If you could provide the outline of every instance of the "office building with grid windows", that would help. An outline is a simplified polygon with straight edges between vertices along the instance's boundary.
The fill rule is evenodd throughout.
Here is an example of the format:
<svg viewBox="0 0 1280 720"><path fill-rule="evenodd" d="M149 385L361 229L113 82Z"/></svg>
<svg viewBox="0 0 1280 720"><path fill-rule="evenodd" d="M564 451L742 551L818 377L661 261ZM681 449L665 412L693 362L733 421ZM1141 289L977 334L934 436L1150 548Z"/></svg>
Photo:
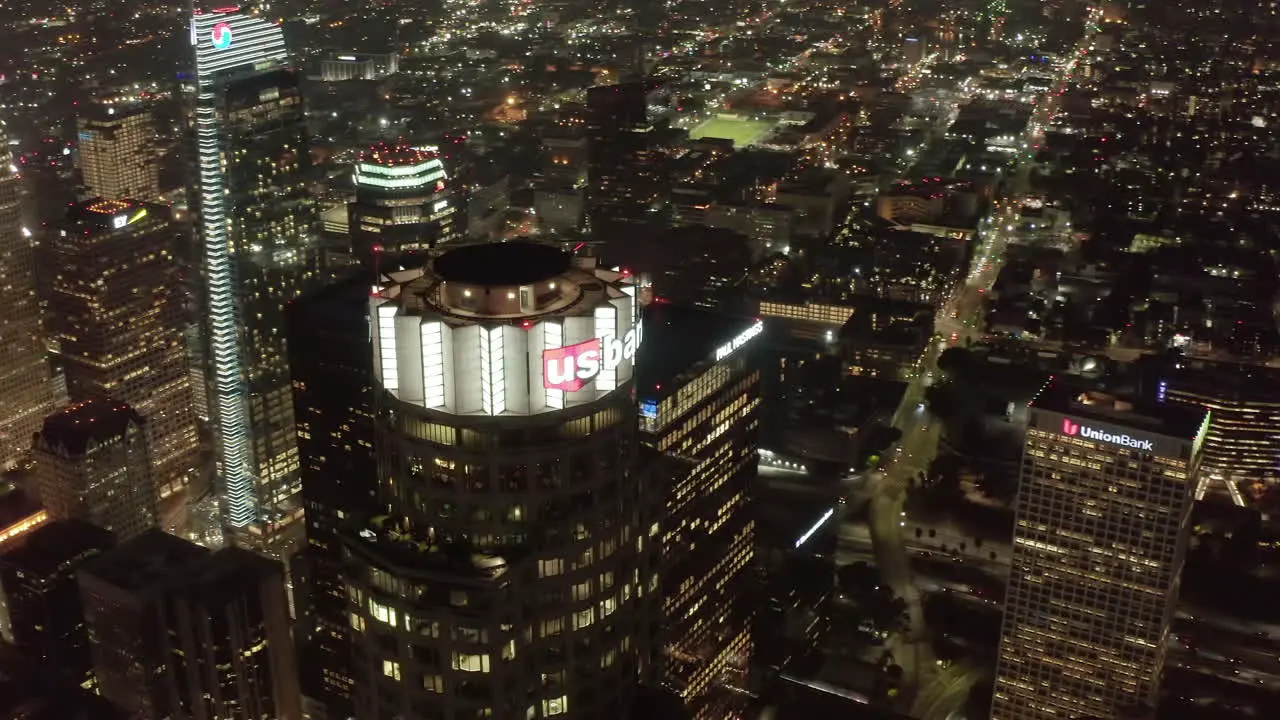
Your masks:
<svg viewBox="0 0 1280 720"><path fill-rule="evenodd" d="M179 292L179 269L173 253L178 232L169 207L100 198L69 206L66 218L50 241L48 257L52 277L47 325L62 362L71 401L112 399L127 403L147 421L155 492L171 510L166 517L179 516L186 497L185 490L199 463L199 438L192 406L192 393L183 323L183 298Z"/></svg>
<svg viewBox="0 0 1280 720"><path fill-rule="evenodd" d="M85 114L77 119L78 139L78 163L87 195L115 200L130 199L154 201L160 196L159 165L155 149L155 125L150 109L140 106L91 105Z"/></svg>
<svg viewBox="0 0 1280 720"><path fill-rule="evenodd" d="M1116 709L1142 703L1154 707L1188 542L1195 484L1210 413L1203 408L1141 407L1100 393L1080 392L1051 380L1031 403L1025 441L1012 560L993 701L992 720L1054 720L1088 716L1111 717Z"/></svg>
<svg viewBox="0 0 1280 720"><path fill-rule="evenodd" d="M419 718L618 718L631 707L639 683L651 675L651 654L657 623L660 489L641 470L632 362L642 338L635 283L624 273L602 269L551 246L525 242L457 246L418 270L394 273L369 301L379 399L375 407L379 513L352 521L342 533L348 621L353 629L355 710L364 719Z"/></svg>
<svg viewBox="0 0 1280 720"><path fill-rule="evenodd" d="M757 473L761 373L754 362L763 329L762 320L735 318L692 307L654 306L645 318L647 345L640 350L638 388L642 443L661 456L658 474L666 496L662 522L660 575L663 594L662 677L664 685L683 700L692 717L703 720L732 717L742 711L747 667L752 650L751 624L755 615L753 581L755 523L751 510L751 488Z"/></svg>

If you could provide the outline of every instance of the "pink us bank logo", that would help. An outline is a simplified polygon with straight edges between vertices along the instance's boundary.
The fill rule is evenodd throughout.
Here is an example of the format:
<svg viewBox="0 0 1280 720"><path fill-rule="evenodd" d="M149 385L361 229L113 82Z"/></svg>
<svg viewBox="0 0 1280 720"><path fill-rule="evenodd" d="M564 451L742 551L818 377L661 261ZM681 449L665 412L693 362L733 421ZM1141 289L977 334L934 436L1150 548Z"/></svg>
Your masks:
<svg viewBox="0 0 1280 720"><path fill-rule="evenodd" d="M615 370L625 362L633 359L641 339L640 324L628 330L621 338L610 335L564 347L544 350L543 357L544 388L573 392L579 391L598 376L602 370Z"/></svg>
<svg viewBox="0 0 1280 720"><path fill-rule="evenodd" d="M1080 427L1079 424L1064 418L1063 421L1062 430L1065 435L1072 436L1078 435Z"/></svg>

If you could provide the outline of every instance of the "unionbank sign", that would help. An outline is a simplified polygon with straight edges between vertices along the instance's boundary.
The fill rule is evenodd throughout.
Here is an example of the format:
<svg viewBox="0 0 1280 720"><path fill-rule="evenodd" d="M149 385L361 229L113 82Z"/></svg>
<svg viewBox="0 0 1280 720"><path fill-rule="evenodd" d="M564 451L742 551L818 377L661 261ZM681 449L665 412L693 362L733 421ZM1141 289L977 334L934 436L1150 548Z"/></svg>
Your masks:
<svg viewBox="0 0 1280 720"><path fill-rule="evenodd" d="M613 370L634 357L641 338L638 325L627 331L621 338L611 335L560 348L543 350L543 366L544 388L570 392L579 391L593 380L603 370Z"/></svg>
<svg viewBox="0 0 1280 720"><path fill-rule="evenodd" d="M1069 436L1076 436L1142 450L1151 451L1155 449L1153 441L1136 438L1127 434L1116 434L1082 425L1069 419L1063 418L1062 433Z"/></svg>

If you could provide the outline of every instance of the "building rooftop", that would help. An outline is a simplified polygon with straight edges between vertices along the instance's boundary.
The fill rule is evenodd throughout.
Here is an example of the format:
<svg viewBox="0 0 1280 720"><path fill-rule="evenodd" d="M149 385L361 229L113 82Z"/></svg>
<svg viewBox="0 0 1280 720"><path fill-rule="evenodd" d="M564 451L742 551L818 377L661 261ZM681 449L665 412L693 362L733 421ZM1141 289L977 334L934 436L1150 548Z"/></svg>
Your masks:
<svg viewBox="0 0 1280 720"><path fill-rule="evenodd" d="M111 532L81 520L64 520L50 523L31 531L22 543L0 554L0 564L17 569L29 575L40 578L49 577L72 560L94 551L104 551L115 545L114 537Z"/></svg>
<svg viewBox="0 0 1280 720"><path fill-rule="evenodd" d="M761 321L754 317L734 316L690 306L656 304L649 307L644 319L643 341L636 354L637 394L642 400L658 400L672 393L687 379L716 360L717 351Z"/></svg>
<svg viewBox="0 0 1280 720"><path fill-rule="evenodd" d="M568 271L573 263L571 255L551 245L525 241L515 241L503 243L486 243L460 246L441 255L434 260L433 269L443 280L483 286L509 286L530 284L553 278Z"/></svg>
<svg viewBox="0 0 1280 720"><path fill-rule="evenodd" d="M83 566L82 572L124 590L139 591L170 584L180 577L182 571L192 568L211 553L208 549L157 529L151 529L132 538L112 551L90 561Z"/></svg>
<svg viewBox="0 0 1280 720"><path fill-rule="evenodd" d="M194 594L216 604L222 598L241 594L245 588L261 583L264 579L283 575L283 567L277 562L245 549L234 547L227 547L207 555L203 562L193 565L186 574L184 584L189 594Z"/></svg>
<svg viewBox="0 0 1280 720"><path fill-rule="evenodd" d="M70 231L79 231L89 235L124 229L147 217L169 217L172 211L167 207L131 200L106 199L99 197L70 204L67 210L64 228Z"/></svg>
<svg viewBox="0 0 1280 720"><path fill-rule="evenodd" d="M26 519L35 514L43 511L38 500L30 495L23 488L7 482L0 489L0 529L6 528L13 524Z"/></svg>
<svg viewBox="0 0 1280 720"><path fill-rule="evenodd" d="M1029 407L1128 427L1182 440L1194 440L1199 433L1209 410L1168 404L1158 405L1137 399L1123 398L1103 393L1089 387L1051 377L1032 400Z"/></svg>
<svg viewBox="0 0 1280 720"><path fill-rule="evenodd" d="M389 167L423 164L438 158L438 154L407 145L395 145L387 143L380 143L361 153L360 158L361 162Z"/></svg>
<svg viewBox="0 0 1280 720"><path fill-rule="evenodd" d="M68 406L46 417L38 441L42 448L71 457L81 457L93 446L124 435L130 424L141 426L146 421L126 403L108 400L90 400Z"/></svg>

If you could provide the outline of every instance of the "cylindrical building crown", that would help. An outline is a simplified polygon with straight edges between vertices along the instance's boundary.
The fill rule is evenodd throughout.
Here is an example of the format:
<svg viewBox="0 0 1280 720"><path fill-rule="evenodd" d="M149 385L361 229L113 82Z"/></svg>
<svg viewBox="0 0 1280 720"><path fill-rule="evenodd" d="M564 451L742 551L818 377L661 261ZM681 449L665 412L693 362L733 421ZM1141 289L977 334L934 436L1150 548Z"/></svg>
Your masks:
<svg viewBox="0 0 1280 720"><path fill-rule="evenodd" d="M376 290L371 302L376 373L383 387L404 402L454 414L529 415L593 402L631 382L634 356L641 339L634 285L626 274L578 265L569 254L549 245L523 242L464 246L439 256L424 270L394 275L392 285Z"/></svg>

